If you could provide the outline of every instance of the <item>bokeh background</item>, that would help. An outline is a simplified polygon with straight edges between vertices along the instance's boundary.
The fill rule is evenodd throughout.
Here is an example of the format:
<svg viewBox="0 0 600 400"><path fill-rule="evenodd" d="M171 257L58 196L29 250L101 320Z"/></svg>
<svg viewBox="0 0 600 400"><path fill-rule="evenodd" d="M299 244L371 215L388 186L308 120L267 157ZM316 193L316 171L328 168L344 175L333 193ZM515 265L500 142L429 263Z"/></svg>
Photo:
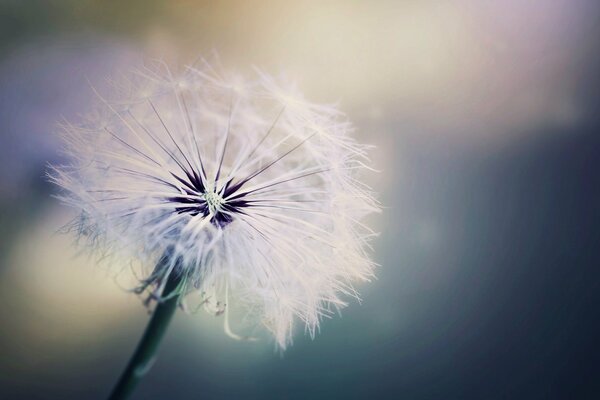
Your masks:
<svg viewBox="0 0 600 400"><path fill-rule="evenodd" d="M234 342L222 333L222 321L208 315L177 315L156 364L133 397L139 399L470 399L600 398L600 353L597 343L600 331L600 90L598 46L600 5L593 0L417 1L161 1L1 1L0 8L0 399L104 399L136 344L148 317L139 299L124 291L127 281L77 255L71 238L56 232L73 214L50 196L56 191L44 179L46 164L63 161L55 123L62 118L76 119L93 101L87 78L96 85L151 56L182 64L216 49L225 67L244 70L254 65L273 72L286 71L313 101L338 101L356 125L359 140L377 145L371 156L380 172L368 182L379 192L385 211L370 222L382 233L375 243L374 257L380 265L377 280L360 288L363 300L344 310L343 317L325 321L315 341L299 332L293 347L280 356L269 342Z"/></svg>

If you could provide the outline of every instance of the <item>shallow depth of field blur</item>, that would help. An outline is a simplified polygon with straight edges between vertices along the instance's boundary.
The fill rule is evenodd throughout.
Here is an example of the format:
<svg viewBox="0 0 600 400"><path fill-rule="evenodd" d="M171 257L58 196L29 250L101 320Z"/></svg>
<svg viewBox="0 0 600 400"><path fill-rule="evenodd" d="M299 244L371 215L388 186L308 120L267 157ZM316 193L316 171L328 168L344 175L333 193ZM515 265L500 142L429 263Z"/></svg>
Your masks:
<svg viewBox="0 0 600 400"><path fill-rule="evenodd" d="M293 346L280 357L270 342L235 342L223 334L222 320L204 313L176 316L161 349L159 359L134 396L138 399L410 399L599 398L600 270L600 86L597 41L600 36L599 4L584 0L430 1L234 2L154 1L110 2L63 0L0 3L0 399L104 399L119 375L149 318L138 297L125 291L134 278L98 267L72 245L73 237L56 233L74 214L51 197L55 190L44 179L46 164L63 162L55 123L64 118L76 120L94 100L87 80L102 88L107 79L153 56L179 65L216 51L226 69L248 71L254 66L295 79L308 98L318 102L337 101L356 126L358 140L377 145L371 156L379 173L368 177L386 209L369 222L382 234L374 243L379 279L359 287L363 302L353 302L339 317L324 321L314 342L299 329Z"/></svg>

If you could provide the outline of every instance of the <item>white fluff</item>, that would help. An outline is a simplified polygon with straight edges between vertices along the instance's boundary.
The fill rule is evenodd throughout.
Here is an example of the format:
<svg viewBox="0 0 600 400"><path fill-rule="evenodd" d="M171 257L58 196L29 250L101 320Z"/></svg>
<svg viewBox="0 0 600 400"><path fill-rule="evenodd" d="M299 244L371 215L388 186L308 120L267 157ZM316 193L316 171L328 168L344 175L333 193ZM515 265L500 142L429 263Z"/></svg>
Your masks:
<svg viewBox="0 0 600 400"><path fill-rule="evenodd" d="M373 262L368 258L368 240L375 234L361 222L364 216L380 208L367 187L356 179L367 166L366 147L355 142L349 135L353 127L336 107L308 103L287 84L257 71L252 79L224 75L202 60L176 76L161 62L135 71L114 86L114 92L107 96L94 90L99 100L98 108L80 124L64 123L63 130L71 165L52 167L51 179L65 190L60 199L82 211L74 226L93 248L142 260L149 268L140 285L160 301L163 286L170 273L182 274L185 283L178 290L188 297L195 293L218 314L224 311L229 300L241 305L255 321L267 327L283 350L291 341L295 317L299 318L313 337L321 319L346 305L346 298L358 296L351 283L372 278ZM162 256L168 260L154 267Z"/></svg>

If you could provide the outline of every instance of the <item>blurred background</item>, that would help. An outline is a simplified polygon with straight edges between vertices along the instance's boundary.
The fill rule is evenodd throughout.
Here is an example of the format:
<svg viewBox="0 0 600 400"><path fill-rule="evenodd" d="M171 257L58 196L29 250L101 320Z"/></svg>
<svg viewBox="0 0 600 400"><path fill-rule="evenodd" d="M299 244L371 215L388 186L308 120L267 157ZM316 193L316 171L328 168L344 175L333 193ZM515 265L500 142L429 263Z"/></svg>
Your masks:
<svg viewBox="0 0 600 400"><path fill-rule="evenodd" d="M130 283L77 254L72 237L56 233L74 215L50 196L56 191L44 178L47 163L62 162L56 124L61 118L76 119L94 99L86 79L100 86L107 79L151 56L182 64L216 49L226 68L245 70L254 65L275 73L286 71L312 101L337 101L355 124L359 141L378 145L371 155L381 173L369 177L386 210L370 222L381 234L374 244L379 279L360 288L363 301L345 309L341 318L326 320L314 341L298 331L294 345L280 357L269 342L234 342L222 333L222 320L203 314L178 314L163 344L158 362L136 391L135 399L473 399L600 398L600 353L596 342L600 332L600 148L599 3L591 0L499 1L219 1L3 1L0 7L0 399L104 399L129 358L148 318L140 300L123 289Z"/></svg>

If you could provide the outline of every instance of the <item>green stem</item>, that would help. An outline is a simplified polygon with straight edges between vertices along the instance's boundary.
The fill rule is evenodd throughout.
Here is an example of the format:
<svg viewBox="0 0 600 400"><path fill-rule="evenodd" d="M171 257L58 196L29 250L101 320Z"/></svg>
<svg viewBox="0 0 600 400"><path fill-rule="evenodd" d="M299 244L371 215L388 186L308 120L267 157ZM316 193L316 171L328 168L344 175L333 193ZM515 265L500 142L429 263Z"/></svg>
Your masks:
<svg viewBox="0 0 600 400"><path fill-rule="evenodd" d="M181 282L182 277L175 273L171 273L168 278L161 297L168 299L157 303L156 307L143 335L134 353L111 394L108 400L120 400L127 399L131 394L139 382L152 366L156 358L156 352L171 320L173 315L177 308L179 296L174 293Z"/></svg>

